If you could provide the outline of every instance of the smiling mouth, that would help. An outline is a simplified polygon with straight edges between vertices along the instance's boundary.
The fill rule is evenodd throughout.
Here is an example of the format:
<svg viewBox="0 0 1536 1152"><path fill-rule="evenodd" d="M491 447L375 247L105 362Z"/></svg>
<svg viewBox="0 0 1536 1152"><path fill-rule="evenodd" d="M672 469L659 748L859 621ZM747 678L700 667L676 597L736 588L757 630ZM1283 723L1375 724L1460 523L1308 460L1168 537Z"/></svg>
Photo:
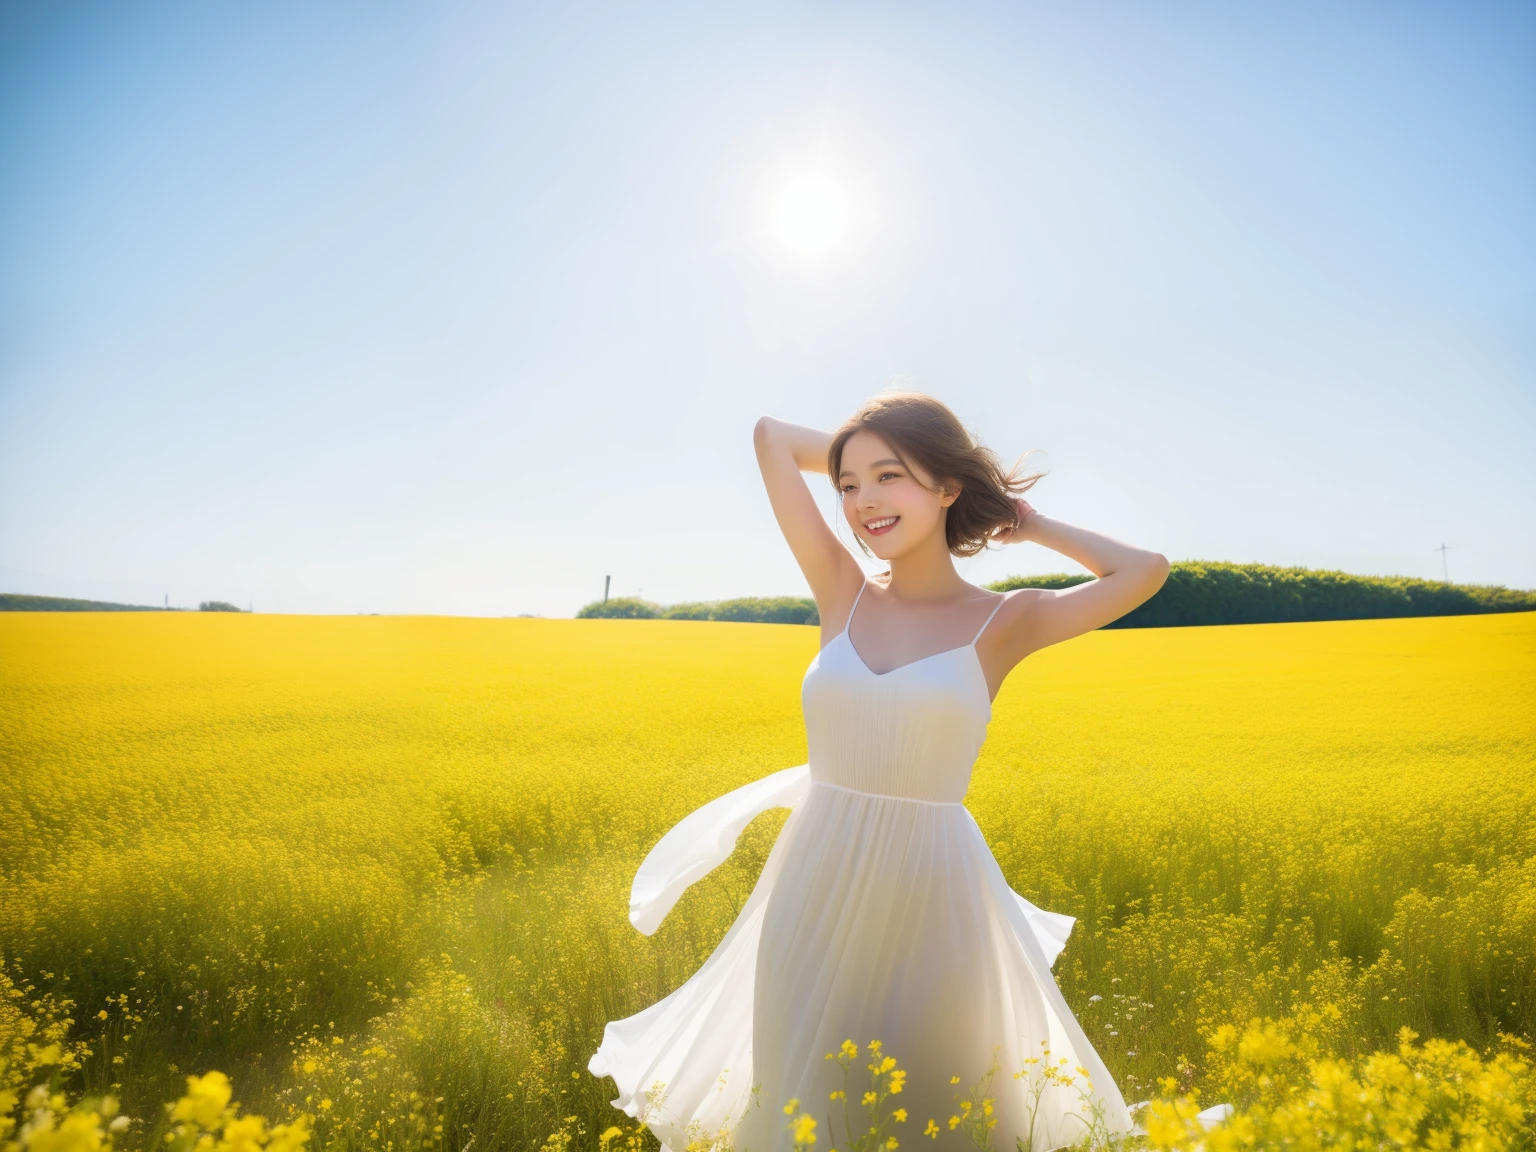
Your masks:
<svg viewBox="0 0 1536 1152"><path fill-rule="evenodd" d="M870 521L864 525L867 531L872 535L882 535L892 529L900 520L900 516L891 516Z"/></svg>

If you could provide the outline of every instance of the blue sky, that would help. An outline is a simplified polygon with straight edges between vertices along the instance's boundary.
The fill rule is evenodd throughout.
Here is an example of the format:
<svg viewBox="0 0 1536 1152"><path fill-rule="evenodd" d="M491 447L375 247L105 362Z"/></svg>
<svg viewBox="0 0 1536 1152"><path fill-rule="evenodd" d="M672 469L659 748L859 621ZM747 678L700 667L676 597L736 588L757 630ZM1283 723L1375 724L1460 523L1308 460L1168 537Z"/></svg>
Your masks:
<svg viewBox="0 0 1536 1152"><path fill-rule="evenodd" d="M878 390L900 383L936 394L1004 458L1043 448L1051 470L1031 496L1043 512L1179 558L1226 559L1438 578L1445 542L1452 579L1536 587L1536 7L1471 3L721 4L16 4L0 9L0 589L177 604L222 597L266 611L569 615L603 588L663 601L805 591L757 477L750 428L762 413L829 428ZM779 190L810 170L843 190L848 224L842 244L807 254L774 231ZM1079 568L1034 544L960 562L967 579Z"/></svg>

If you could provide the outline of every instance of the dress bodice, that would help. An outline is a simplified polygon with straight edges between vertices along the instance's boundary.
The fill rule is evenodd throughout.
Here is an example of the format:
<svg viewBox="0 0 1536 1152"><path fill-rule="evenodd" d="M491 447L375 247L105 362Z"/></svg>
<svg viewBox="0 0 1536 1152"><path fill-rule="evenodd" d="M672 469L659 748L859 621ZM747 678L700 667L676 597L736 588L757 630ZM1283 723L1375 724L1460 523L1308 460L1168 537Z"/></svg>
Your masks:
<svg viewBox="0 0 1536 1152"><path fill-rule="evenodd" d="M811 781L856 791L935 803L961 803L992 714L989 688L974 645L1002 603L1001 599L970 643L926 656L879 675L870 670L853 646L848 625L812 659L803 680L802 693ZM848 618L851 625L862 587Z"/></svg>

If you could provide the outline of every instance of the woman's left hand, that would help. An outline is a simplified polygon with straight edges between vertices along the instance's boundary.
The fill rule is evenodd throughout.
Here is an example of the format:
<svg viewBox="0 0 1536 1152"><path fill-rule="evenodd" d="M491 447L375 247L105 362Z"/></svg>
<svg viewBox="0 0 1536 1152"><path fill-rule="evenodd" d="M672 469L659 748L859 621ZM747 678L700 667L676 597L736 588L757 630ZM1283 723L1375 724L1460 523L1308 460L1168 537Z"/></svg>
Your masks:
<svg viewBox="0 0 1536 1152"><path fill-rule="evenodd" d="M1014 500L1017 512L1016 524L1013 528L1004 530L993 537L994 541L1001 544L1020 542L1028 538L1026 524L1028 518L1039 513L1028 502L1020 496Z"/></svg>

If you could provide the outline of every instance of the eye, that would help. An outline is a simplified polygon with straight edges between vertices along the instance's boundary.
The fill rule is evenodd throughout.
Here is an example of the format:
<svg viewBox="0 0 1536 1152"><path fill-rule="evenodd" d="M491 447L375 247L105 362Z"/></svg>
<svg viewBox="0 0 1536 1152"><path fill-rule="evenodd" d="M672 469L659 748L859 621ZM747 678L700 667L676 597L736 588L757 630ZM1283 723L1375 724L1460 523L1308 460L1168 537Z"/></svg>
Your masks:
<svg viewBox="0 0 1536 1152"><path fill-rule="evenodd" d="M879 478L882 480L889 476L899 478L900 474L899 473L887 470L881 474Z"/></svg>

